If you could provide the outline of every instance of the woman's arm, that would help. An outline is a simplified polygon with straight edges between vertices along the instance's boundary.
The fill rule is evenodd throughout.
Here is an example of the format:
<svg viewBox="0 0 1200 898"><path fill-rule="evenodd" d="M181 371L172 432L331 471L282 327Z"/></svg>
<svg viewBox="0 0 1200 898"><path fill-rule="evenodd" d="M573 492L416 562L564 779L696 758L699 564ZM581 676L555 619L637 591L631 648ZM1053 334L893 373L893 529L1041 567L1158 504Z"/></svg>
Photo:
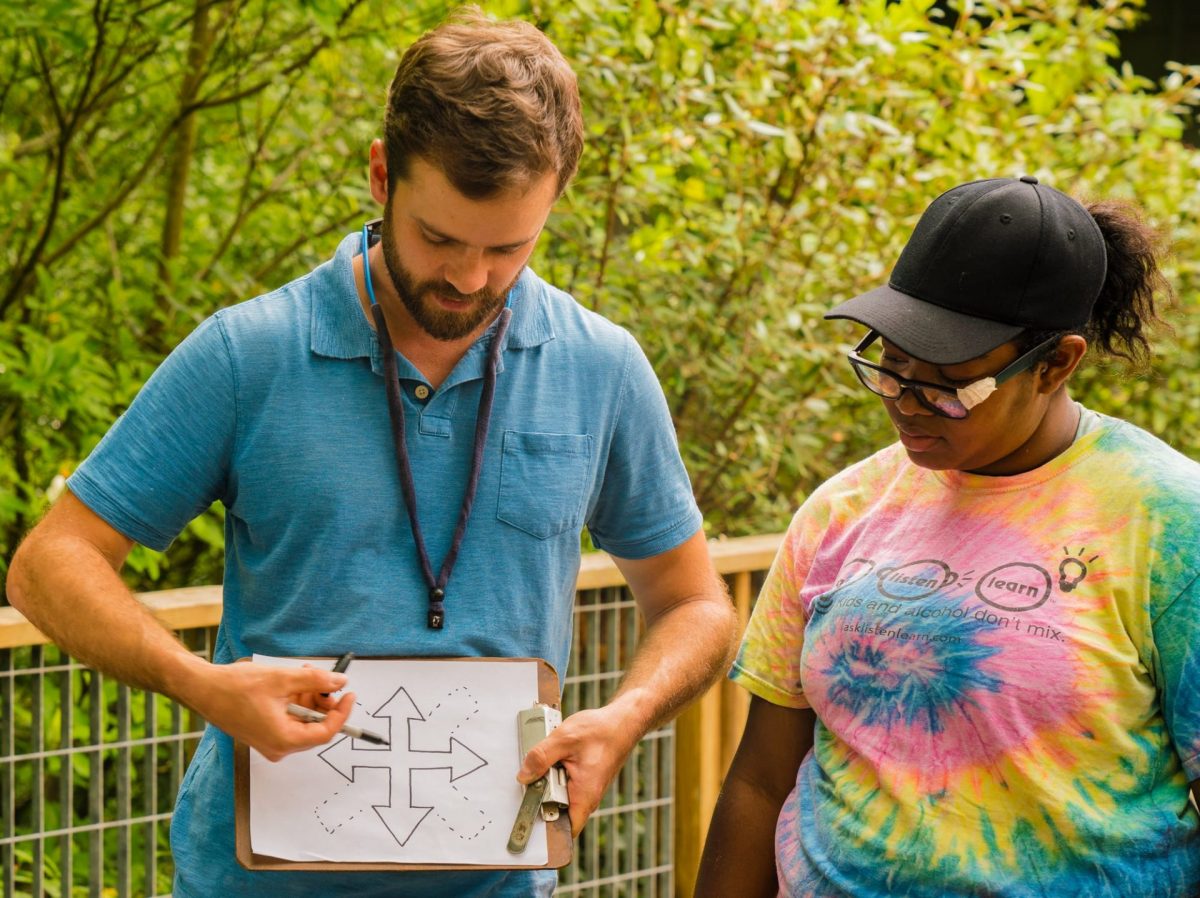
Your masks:
<svg viewBox="0 0 1200 898"><path fill-rule="evenodd" d="M774 828L783 803L795 784L799 763L813 746L815 715L811 709L789 709L753 696L746 727L714 811L699 870L695 898L726 898L731 895L772 898L778 894L774 853Z"/></svg>

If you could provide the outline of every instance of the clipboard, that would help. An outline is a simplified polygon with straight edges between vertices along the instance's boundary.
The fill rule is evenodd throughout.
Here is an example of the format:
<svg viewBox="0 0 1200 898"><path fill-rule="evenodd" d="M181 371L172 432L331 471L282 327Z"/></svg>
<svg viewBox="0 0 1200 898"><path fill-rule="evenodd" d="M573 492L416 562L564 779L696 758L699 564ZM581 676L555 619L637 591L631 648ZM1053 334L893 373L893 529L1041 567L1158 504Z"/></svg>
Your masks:
<svg viewBox="0 0 1200 898"><path fill-rule="evenodd" d="M254 852L251 845L250 752L247 745L234 742L235 836L236 858L243 867L256 871L347 871L380 872L387 871L557 869L571 862L573 844L569 815L564 812L556 820L545 822L548 861L544 864L522 864L515 854L511 864L412 863L389 861L295 861ZM519 662L537 662L538 702L560 710L560 696L558 676L549 663L539 658L420 657L377 656L361 658L357 660L402 660L408 662L448 661L489 664ZM513 720L513 740L517 740L517 722ZM511 822L505 822L505 833ZM325 662L325 658L311 660Z"/></svg>

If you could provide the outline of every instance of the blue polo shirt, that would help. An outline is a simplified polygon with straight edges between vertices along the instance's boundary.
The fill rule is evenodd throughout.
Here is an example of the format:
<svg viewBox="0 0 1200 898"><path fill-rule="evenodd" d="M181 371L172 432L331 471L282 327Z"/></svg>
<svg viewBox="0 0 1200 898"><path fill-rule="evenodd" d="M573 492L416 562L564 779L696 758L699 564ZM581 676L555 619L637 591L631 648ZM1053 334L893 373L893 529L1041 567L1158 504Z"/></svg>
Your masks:
<svg viewBox="0 0 1200 898"><path fill-rule="evenodd" d="M445 629L426 628L427 594L400 489L377 341L359 303L351 266L360 237L344 238L333 259L275 292L216 313L174 350L67 484L74 494L121 533L151 548L165 549L190 520L218 500L226 507L224 609L213 660L223 664L251 654L541 656L565 674L582 527L587 526L595 544L619 557L643 559L677 547L701 525L660 385L634 338L526 270L510 293L511 322L502 353L492 416L474 510L447 590ZM232 748L228 737L209 726L182 784L172 825L177 896L250 894L294 895L549 895L554 874L515 872L378 874L248 873L235 859L232 818ZM450 545L468 475L490 329L471 348L436 391L402 355L397 354L420 523L435 572Z"/></svg>

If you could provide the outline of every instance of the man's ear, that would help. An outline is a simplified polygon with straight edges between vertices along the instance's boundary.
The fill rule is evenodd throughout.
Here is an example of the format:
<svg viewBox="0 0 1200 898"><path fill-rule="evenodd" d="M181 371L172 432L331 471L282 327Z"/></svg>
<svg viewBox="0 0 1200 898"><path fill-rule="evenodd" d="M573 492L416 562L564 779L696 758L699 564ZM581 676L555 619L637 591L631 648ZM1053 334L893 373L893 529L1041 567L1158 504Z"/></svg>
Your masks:
<svg viewBox="0 0 1200 898"><path fill-rule="evenodd" d="M1056 391L1066 383L1080 363L1087 349L1087 340L1079 334L1068 334L1061 338L1050 356L1038 364L1036 371L1039 391L1048 395Z"/></svg>
<svg viewBox="0 0 1200 898"><path fill-rule="evenodd" d="M369 176L370 188L373 198L382 205L386 205L388 198L388 185L387 160L382 139L377 138L371 142L369 153Z"/></svg>

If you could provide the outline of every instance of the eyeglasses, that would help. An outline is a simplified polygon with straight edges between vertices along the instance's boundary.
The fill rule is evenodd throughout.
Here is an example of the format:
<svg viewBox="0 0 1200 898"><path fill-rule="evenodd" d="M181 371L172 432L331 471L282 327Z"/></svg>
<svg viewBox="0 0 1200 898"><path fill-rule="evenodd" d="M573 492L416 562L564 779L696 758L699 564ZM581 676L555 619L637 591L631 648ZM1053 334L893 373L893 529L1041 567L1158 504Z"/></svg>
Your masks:
<svg viewBox="0 0 1200 898"><path fill-rule="evenodd" d="M937 415L953 419L966 419L970 410L981 403L1006 381L1032 367L1040 353L1058 341L1058 335L1043 341L1015 360L995 375L979 379L964 387L956 388L906 378L893 371L862 358L861 354L881 335L871 330L847 357L860 381L875 394L890 400L898 400L905 390L909 390L921 405Z"/></svg>

